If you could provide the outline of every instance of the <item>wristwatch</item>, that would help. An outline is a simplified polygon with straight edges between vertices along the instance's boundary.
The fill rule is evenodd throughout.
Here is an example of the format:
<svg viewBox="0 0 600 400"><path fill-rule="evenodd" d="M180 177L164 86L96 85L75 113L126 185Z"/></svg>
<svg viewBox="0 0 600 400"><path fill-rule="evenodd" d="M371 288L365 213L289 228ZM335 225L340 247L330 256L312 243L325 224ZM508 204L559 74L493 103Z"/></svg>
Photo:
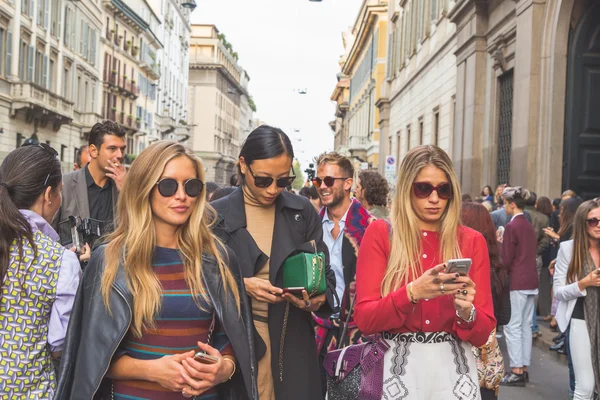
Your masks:
<svg viewBox="0 0 600 400"><path fill-rule="evenodd" d="M458 311L456 311L456 313L457 317L466 322L469 323L473 322L475 318L476 312L474 305L473 304L468 319L465 319L461 317Z"/></svg>

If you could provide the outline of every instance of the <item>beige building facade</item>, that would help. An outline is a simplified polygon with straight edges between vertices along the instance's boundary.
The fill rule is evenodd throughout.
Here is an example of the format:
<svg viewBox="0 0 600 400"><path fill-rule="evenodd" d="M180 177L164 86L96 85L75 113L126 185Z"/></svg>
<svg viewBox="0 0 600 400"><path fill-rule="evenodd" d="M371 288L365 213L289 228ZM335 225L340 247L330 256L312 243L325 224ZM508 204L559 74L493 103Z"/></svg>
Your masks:
<svg viewBox="0 0 600 400"><path fill-rule="evenodd" d="M435 143L448 151L453 160L464 191L476 196L483 186L504 183L526 186L539 194L555 197L569 187L586 199L600 195L600 124L597 111L600 107L600 17L600 2L589 0L456 0L397 0L390 7L388 32L390 39L387 76L381 103L382 152L396 156L399 162L409 149L420 144Z"/></svg>
<svg viewBox="0 0 600 400"><path fill-rule="evenodd" d="M248 119L248 111L243 112L242 98L251 98L243 82L250 80L247 74L237 63L237 55L225 38L214 25L192 25L190 44L190 60L188 113L191 130L190 146L203 161L206 169L206 180L226 184L235 172L235 165L245 133L241 131L242 118Z"/></svg>
<svg viewBox="0 0 600 400"><path fill-rule="evenodd" d="M383 155L395 158L397 165L411 147L423 144L436 144L449 152L451 143L453 118L454 98L456 87L456 61L454 53L456 48L456 34L455 27L447 17L448 2L441 0L406 0L390 3L389 10L388 39L391 47L388 52L387 75L383 90L383 99L379 105L380 109L382 136L380 147ZM384 171L386 157L380 157L380 170ZM396 180L388 177L392 186Z"/></svg>
<svg viewBox="0 0 600 400"><path fill-rule="evenodd" d="M86 138L86 132L100 117L100 66L99 39L102 26L100 5L92 1L69 2L58 0L37 1L23 0L4 1L0 5L0 160L30 137L48 144L57 150L65 172L72 170L77 149Z"/></svg>
<svg viewBox="0 0 600 400"><path fill-rule="evenodd" d="M591 0L523 1L485 1L460 0L448 15L457 27L457 49L456 132L463 134L454 136L452 154L465 191L474 193L485 184L508 183L528 187L539 193L556 197L567 188L573 189L584 198L599 196L600 190L600 121L597 114L600 107L600 34L600 3Z"/></svg>
<svg viewBox="0 0 600 400"><path fill-rule="evenodd" d="M387 46L388 0L364 0L352 30L353 40L342 68L342 74L339 78L338 86L340 90L334 93L334 97L338 103L337 118L342 118L338 130L344 134L347 129L347 153L352 157L359 168L377 169L379 165L380 153L380 120L378 103L382 97L382 89L386 70ZM344 113L345 103L343 86L348 79L348 89L347 110Z"/></svg>

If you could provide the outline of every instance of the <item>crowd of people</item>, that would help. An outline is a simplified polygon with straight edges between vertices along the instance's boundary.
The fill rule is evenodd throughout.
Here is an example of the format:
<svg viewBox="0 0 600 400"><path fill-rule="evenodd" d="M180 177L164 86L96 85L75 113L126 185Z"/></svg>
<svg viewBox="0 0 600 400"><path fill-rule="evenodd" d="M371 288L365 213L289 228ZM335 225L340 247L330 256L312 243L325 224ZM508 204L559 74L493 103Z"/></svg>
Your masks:
<svg viewBox="0 0 600 400"><path fill-rule="evenodd" d="M532 342L536 331L538 305L555 303L549 319L561 332L556 342L567 349L573 372L573 399L592 399L599 388L600 204L597 199L584 202L570 191L555 203L521 187L485 187L477 199L463 194L449 155L435 145L411 148L400 164L393 194L385 178L373 171L355 171L352 159L336 152L323 153L315 161L316 172L297 194L290 189L296 177L292 142L282 130L264 125L251 132L240 151L237 170L226 187L205 180L203 161L181 143L160 141L143 150L128 169L124 164L126 135L119 125L106 121L92 127L88 145L80 149L73 171L63 176L57 154L48 144L32 143L11 152L0 165L0 392L8 398L47 399L206 399L301 400L331 398L338 398L435 399L495 399L501 385L524 386L529 380ZM313 262L313 280L304 287L286 287L284 274L304 274L298 255ZM369 345L362 370L343 357L351 347ZM497 339L500 329L507 341L510 370L505 373ZM351 390L371 393L371 397L348 397ZM553 274L553 290L542 282Z"/></svg>

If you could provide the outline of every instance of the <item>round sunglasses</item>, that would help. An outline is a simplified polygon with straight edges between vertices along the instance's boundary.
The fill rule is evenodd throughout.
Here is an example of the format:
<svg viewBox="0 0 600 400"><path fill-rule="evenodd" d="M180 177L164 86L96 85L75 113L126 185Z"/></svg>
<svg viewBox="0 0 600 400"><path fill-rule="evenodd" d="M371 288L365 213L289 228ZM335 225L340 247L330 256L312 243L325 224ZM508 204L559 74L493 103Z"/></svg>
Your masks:
<svg viewBox="0 0 600 400"><path fill-rule="evenodd" d="M275 181L277 188L286 188L292 184L296 177L292 167L293 176L284 177L276 179L276 180L272 177L256 176L248 164L248 169L254 180L254 185L259 188L266 188L270 187L273 183Z"/></svg>
<svg viewBox="0 0 600 400"><path fill-rule="evenodd" d="M413 192L417 198L426 198L430 196L434 190L437 192L438 197L444 200L447 200L453 197L453 193L452 186L448 183L442 183L436 186L426 182L414 182L413 185Z"/></svg>
<svg viewBox="0 0 600 400"><path fill-rule="evenodd" d="M597 227L600 221L598 218L589 218L591 219L586 219L586 221L589 227L593 228Z"/></svg>
<svg viewBox="0 0 600 400"><path fill-rule="evenodd" d="M160 194L164 197L171 197L175 195L179 187L179 182L174 179L170 178L166 178L157 182L158 190ZM204 183L198 179L193 178L183 182L184 190L187 196L192 197L197 197L201 194L204 187Z"/></svg>
<svg viewBox="0 0 600 400"><path fill-rule="evenodd" d="M312 180L313 185L317 187L317 188L321 186L322 182L323 184L324 182L327 187L332 187L335 183L336 180L340 180L351 179L348 177L337 177L327 176L323 178L318 177L314 177Z"/></svg>

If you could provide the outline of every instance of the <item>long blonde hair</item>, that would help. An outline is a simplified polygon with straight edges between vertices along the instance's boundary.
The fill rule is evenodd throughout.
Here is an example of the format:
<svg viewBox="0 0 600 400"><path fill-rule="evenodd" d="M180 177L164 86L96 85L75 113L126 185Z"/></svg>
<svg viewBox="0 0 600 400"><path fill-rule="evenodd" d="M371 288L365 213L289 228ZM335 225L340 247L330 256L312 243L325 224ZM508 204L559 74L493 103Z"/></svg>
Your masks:
<svg viewBox="0 0 600 400"><path fill-rule="evenodd" d="M600 207L600 203L592 199L581 204L576 211L573 222L573 252L571 260L569 264L567 275L567 283L571 283L576 282L587 274L585 267L586 263L594 263L590 254L590 243L589 236L587 232L587 217L590 212Z"/></svg>
<svg viewBox="0 0 600 400"><path fill-rule="evenodd" d="M121 264L125 270L127 282L134 299L131 328L135 336L141 337L143 330L154 326L154 319L160 309L162 289L159 281L152 268L152 262L156 238L150 199L151 192L161 177L168 162L179 157L186 157L194 163L197 178L204 181L204 169L202 163L189 149L178 143L165 141L161 141L150 146L139 154L127 175L126 181L119 197L117 208L117 229L106 238L109 242L106 248L106 265L101 284L101 291L104 303L110 313L110 292ZM207 299L202 278L202 254L212 254L216 259L220 276L225 291L233 293L239 310L239 292L235 281L224 260L226 253L223 246L213 234L210 227L215 215L214 211L207 202L204 189L196 201L189 219L177 232L177 243L183 261L186 281L190 288L196 303L201 308L200 299Z"/></svg>
<svg viewBox="0 0 600 400"><path fill-rule="evenodd" d="M423 145L411 149L403 159L398 171L398 179L392 204L392 210L390 216L391 228L391 250L386 271L381 286L381 295L385 296L410 280L416 278L422 274L420 257L421 251L421 232L418 218L413 209L411 197L413 190L412 186L421 170L428 165L434 166L444 171L453 191L453 197L449 199L439 223L441 240L440 244L440 257L444 260L461 257L457 235L460 224L461 204L461 193L459 184L450 159L446 152L437 146L431 145Z"/></svg>

